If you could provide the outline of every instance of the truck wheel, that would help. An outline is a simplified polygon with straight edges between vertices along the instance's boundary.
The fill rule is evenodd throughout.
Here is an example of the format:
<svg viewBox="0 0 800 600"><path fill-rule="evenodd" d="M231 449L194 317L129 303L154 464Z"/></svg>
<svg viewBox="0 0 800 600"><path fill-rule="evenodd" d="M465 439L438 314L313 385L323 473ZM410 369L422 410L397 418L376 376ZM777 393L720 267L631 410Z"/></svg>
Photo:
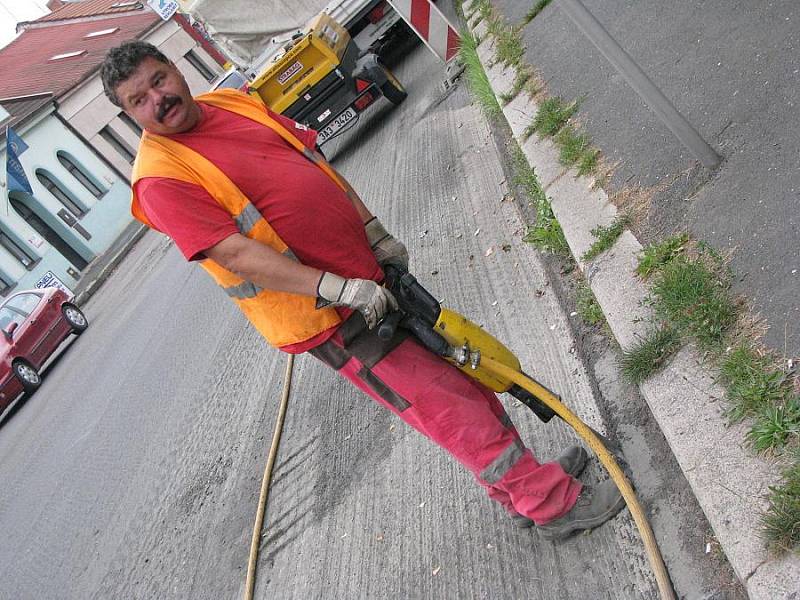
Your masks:
<svg viewBox="0 0 800 600"><path fill-rule="evenodd" d="M406 99L408 94L399 81L388 69L384 67L384 71L387 79L385 83L381 86L381 90L384 96L395 106L399 105Z"/></svg>

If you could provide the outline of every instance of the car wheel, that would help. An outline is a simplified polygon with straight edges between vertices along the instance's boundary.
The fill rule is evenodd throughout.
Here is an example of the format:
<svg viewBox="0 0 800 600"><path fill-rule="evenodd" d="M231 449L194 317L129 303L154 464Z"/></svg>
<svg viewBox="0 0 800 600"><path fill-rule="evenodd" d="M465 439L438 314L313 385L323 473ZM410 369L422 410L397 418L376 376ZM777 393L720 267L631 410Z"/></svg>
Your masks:
<svg viewBox="0 0 800 600"><path fill-rule="evenodd" d="M23 388L26 393L31 393L37 390L41 384L41 377L37 370L26 361L20 359L15 361L13 364L13 369L14 375L18 378L21 383Z"/></svg>
<svg viewBox="0 0 800 600"><path fill-rule="evenodd" d="M79 334L83 332L88 326L88 322L85 316L80 309L79 309L74 305L66 302L62 307L62 311L65 318L74 333Z"/></svg>
<svg viewBox="0 0 800 600"><path fill-rule="evenodd" d="M386 82L381 87L381 91L386 98L394 105L396 106L400 104L406 99L408 94L399 81L391 72L390 70L384 67L384 71L387 78Z"/></svg>

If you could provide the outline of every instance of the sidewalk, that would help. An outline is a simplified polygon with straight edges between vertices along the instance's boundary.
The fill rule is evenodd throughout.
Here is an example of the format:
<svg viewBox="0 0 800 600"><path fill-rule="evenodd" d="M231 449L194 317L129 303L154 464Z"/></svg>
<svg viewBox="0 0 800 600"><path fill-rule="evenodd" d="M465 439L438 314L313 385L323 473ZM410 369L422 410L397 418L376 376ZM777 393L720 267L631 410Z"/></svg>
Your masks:
<svg viewBox="0 0 800 600"><path fill-rule="evenodd" d="M604 59L597 53L573 53L576 45L587 44L552 4L528 26L537 30L524 32L527 62L543 70L551 96L560 94L559 85L582 87L582 92L562 94L567 101L586 93L579 116L597 146L620 162L610 186L660 184L643 237L658 235L683 226L715 245L722 241L740 248L732 268L743 277L737 282L742 289L758 286L753 298L771 298L774 302L761 304L771 322L780 324L781 339L797 354L796 316L793 295L798 288L789 271L774 277L772 269L753 269L761 263L786 269L787 259L798 260L795 216L787 213L791 199L776 192L793 189L791 180L799 175L795 166L751 179L745 192L747 143L725 147L726 161L714 174L701 169L640 104L626 96L633 93L620 78L598 64ZM753 599L773 600L797 598L800 587L800 556L791 555L778 559L768 554L758 534L768 488L778 480L772 464L743 447L745 425L728 426L724 413L724 391L704 368L702 359L693 347L684 348L667 368L642 384L642 392L707 517L731 565ZM522 92L503 108L506 119L547 194L574 256L581 257L594 241L591 228L612 223L618 211L604 190L593 188L593 180L561 167L555 145L534 135L524 141L522 135L539 108ZM624 348L645 334L652 321L649 307L643 301L649 291L633 273L642 244L627 230L610 250L590 263L578 261L617 341ZM483 42L477 50L497 96L511 91L516 72L494 65L494 40L486 36L485 24L475 28ZM758 216L757 235L741 237L742 215ZM753 191L759 186L776 191L769 201ZM733 189L744 199L737 204L722 201ZM557 71L547 60L556 54L562 61ZM626 33L635 27L617 22L617 26ZM620 120L629 123L625 132L615 126ZM507 14L509 22L518 22L522 15ZM663 20L653 21L650 27L663 28ZM798 126L797 122L785 122L785 130ZM635 32L644 39L655 32ZM790 141L800 149L800 135ZM773 227L764 225L773 217Z"/></svg>
<svg viewBox="0 0 800 600"><path fill-rule="evenodd" d="M130 250L142 237L147 231L147 227L138 222L134 221L126 228L108 250L94 260L83 273L75 289L75 300L77 304L84 304L99 288L105 280L125 257Z"/></svg>

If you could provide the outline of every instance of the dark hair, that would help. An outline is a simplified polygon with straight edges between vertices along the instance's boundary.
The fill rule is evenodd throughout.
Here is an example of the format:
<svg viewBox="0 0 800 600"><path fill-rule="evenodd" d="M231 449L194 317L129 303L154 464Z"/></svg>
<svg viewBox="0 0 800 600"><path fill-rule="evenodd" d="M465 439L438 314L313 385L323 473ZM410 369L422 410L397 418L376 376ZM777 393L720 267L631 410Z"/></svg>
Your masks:
<svg viewBox="0 0 800 600"><path fill-rule="evenodd" d="M151 57L165 64L170 64L170 60L153 45L149 43L133 39L109 50L100 68L100 72L105 94L111 102L117 106L123 107L115 91L118 85L127 80L147 57Z"/></svg>

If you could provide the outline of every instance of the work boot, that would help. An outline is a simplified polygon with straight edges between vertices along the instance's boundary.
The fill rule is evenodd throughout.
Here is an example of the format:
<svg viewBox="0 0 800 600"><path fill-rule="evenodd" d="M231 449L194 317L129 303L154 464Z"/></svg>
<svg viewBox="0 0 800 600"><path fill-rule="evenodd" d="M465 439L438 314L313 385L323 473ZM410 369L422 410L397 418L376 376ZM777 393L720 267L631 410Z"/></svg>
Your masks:
<svg viewBox="0 0 800 600"><path fill-rule="evenodd" d="M625 502L621 494L613 481L609 479L602 482L596 486L584 486L575 504L569 512L562 516L537 527L545 539L556 540L565 538L576 531L596 528L613 517L624 508Z"/></svg>
<svg viewBox="0 0 800 600"><path fill-rule="evenodd" d="M572 446L565 450L556 460L567 474L574 478L578 477L586 465L589 456L582 446ZM519 528L528 528L534 525L533 520L518 513L508 513L514 525Z"/></svg>

